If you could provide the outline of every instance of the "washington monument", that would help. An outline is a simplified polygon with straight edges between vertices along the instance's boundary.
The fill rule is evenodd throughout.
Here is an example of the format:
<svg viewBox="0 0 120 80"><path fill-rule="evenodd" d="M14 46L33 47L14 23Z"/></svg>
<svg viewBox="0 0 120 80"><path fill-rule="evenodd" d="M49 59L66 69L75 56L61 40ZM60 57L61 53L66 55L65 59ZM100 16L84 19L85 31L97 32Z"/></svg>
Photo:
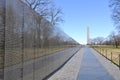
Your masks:
<svg viewBox="0 0 120 80"><path fill-rule="evenodd" d="M90 30L88 26L87 29L87 44L90 44Z"/></svg>

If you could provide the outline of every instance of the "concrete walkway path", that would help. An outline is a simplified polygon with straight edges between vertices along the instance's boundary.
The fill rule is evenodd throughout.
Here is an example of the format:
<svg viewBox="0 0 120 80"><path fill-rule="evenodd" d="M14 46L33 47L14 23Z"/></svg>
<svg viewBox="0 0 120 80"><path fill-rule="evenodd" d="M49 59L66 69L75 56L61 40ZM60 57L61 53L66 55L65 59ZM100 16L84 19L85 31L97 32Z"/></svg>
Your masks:
<svg viewBox="0 0 120 80"><path fill-rule="evenodd" d="M78 51L79 52L75 54L70 60L69 62L68 60L68 64L67 62L63 68L62 68L47 80L120 80L120 72L118 67L117 67L105 58L102 56L97 52L93 49L88 46L86 46L84 47Z"/></svg>
<svg viewBox="0 0 120 80"><path fill-rule="evenodd" d="M80 71L78 75L78 76L77 80L115 80L108 72L104 67L98 60L89 47L85 47L84 54L81 66Z"/></svg>

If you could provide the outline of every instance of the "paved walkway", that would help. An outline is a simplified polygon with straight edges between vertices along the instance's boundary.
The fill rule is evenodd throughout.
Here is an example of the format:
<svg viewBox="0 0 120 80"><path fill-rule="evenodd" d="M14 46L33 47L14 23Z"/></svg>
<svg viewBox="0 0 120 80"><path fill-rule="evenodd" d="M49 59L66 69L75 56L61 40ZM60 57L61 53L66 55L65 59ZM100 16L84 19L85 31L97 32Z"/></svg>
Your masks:
<svg viewBox="0 0 120 80"><path fill-rule="evenodd" d="M80 70L77 80L115 80L107 71L103 66L98 60L95 56L90 49L91 48L86 47L84 51L84 54L83 58Z"/></svg>
<svg viewBox="0 0 120 80"><path fill-rule="evenodd" d="M90 48L87 46L83 48L74 56L73 56L71 60L61 69L51 77L47 80L120 80L120 72L118 67L117 67L109 61L100 55L94 50Z"/></svg>

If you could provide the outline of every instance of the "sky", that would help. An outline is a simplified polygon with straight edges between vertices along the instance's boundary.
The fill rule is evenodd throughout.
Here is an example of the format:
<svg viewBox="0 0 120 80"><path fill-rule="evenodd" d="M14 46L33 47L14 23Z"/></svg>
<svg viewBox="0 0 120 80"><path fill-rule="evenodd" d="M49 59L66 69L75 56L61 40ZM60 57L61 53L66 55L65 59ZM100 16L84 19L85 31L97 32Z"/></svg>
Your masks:
<svg viewBox="0 0 120 80"><path fill-rule="evenodd" d="M91 28L90 29L90 38L101 37L106 37L116 28L113 26L113 22L111 18L112 11L111 10L109 7L109 0L54 0L54 2L56 5L56 6L61 8L63 13L63 18L65 21L64 23L60 23L59 27L66 33L71 37L81 44L86 44L87 38L87 27Z"/></svg>

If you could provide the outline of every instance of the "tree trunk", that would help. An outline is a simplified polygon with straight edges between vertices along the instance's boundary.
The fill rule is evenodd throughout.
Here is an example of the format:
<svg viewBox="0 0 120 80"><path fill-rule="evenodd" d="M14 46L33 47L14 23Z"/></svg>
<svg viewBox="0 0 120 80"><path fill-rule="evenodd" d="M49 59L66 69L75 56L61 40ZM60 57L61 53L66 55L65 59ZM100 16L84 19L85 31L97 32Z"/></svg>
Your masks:
<svg viewBox="0 0 120 80"><path fill-rule="evenodd" d="M116 48L118 48L118 44L116 40L115 43Z"/></svg>

